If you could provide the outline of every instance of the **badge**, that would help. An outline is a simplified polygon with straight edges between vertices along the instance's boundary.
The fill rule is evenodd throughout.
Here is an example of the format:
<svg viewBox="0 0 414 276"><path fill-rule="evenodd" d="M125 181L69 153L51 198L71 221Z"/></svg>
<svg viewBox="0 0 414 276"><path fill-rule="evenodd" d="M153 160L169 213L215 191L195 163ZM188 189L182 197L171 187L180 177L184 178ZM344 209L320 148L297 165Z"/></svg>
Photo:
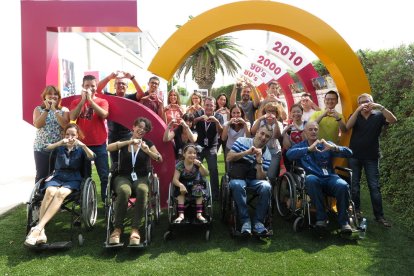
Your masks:
<svg viewBox="0 0 414 276"><path fill-rule="evenodd" d="M329 175L329 174L326 168L322 168L323 173L325 176Z"/></svg>
<svg viewBox="0 0 414 276"><path fill-rule="evenodd" d="M136 173L134 172L132 172L131 175L132 180L135 181L138 179Z"/></svg>
<svg viewBox="0 0 414 276"><path fill-rule="evenodd" d="M209 142L208 138L205 138L204 141L204 145L207 146L208 146Z"/></svg>

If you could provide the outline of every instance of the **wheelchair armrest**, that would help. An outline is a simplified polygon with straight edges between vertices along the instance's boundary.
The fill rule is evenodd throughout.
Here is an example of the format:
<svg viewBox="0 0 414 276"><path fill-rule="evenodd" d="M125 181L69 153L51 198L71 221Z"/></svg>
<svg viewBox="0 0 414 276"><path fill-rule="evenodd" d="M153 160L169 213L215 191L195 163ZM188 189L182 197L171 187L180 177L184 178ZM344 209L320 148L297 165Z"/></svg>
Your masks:
<svg viewBox="0 0 414 276"><path fill-rule="evenodd" d="M340 166L336 166L335 169L341 171L345 172L352 173L352 170L349 168L344 167Z"/></svg>
<svg viewBox="0 0 414 276"><path fill-rule="evenodd" d="M301 167L297 166L293 166L292 168L293 172L299 175L305 174L305 170Z"/></svg>

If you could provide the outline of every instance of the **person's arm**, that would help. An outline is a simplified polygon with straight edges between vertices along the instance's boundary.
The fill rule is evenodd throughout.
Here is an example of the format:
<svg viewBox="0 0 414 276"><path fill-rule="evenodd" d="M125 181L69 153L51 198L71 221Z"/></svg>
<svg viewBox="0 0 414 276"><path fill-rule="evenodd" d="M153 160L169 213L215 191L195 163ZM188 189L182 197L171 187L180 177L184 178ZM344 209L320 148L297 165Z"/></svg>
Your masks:
<svg viewBox="0 0 414 276"><path fill-rule="evenodd" d="M293 125L289 125L283 130L282 134L283 140L282 144L283 142L283 149L285 149L287 150L292 146L288 131L291 130L292 126Z"/></svg>
<svg viewBox="0 0 414 276"><path fill-rule="evenodd" d="M255 164L256 170L256 178L259 179L265 179L266 177L266 173L263 168L263 162L262 153L260 149L257 154L256 152L256 166Z"/></svg>
<svg viewBox="0 0 414 276"><path fill-rule="evenodd" d="M260 103L260 97L257 90L253 85L249 83L248 85L251 89L253 93L253 105L255 108L259 108L258 107Z"/></svg>
<svg viewBox="0 0 414 276"><path fill-rule="evenodd" d="M158 162L163 162L163 159L160 153L159 153L154 145L149 148L144 141L143 141L141 145L141 149L152 159Z"/></svg>
<svg viewBox="0 0 414 276"><path fill-rule="evenodd" d="M256 133L260 126L260 122L265 119L265 115L263 115L260 117L254 122L252 127L251 128L251 133L253 136L257 134Z"/></svg>
<svg viewBox="0 0 414 276"><path fill-rule="evenodd" d="M39 108L36 107L33 112L33 125L38 129L44 126L45 126L46 118L48 114L50 111L45 110L44 112L40 113Z"/></svg>
<svg viewBox="0 0 414 276"><path fill-rule="evenodd" d="M100 81L99 82L97 86L96 93L101 94L103 93L103 90L110 80L115 79L117 76L117 72L112 72L112 73L104 78Z"/></svg>
<svg viewBox="0 0 414 276"><path fill-rule="evenodd" d="M163 142L168 142L173 140L175 136L175 133L173 129L172 130L172 126L173 122L171 121L168 125L164 133L163 138Z"/></svg>
<svg viewBox="0 0 414 276"><path fill-rule="evenodd" d="M209 173L208 169L206 169L202 162L197 159L195 160L194 161L194 165L198 166L199 168L200 174L204 177L209 175Z"/></svg>
<svg viewBox="0 0 414 276"><path fill-rule="evenodd" d="M236 152L232 150L229 151L227 155L226 160L228 162L236 161L244 157L244 156L254 154L254 147L251 147L250 149L240 152Z"/></svg>
<svg viewBox="0 0 414 276"><path fill-rule="evenodd" d="M137 81L136 76L128 72L124 72L124 76L129 79L130 79L134 86L136 90L136 98L138 102L144 95L144 92L141 87Z"/></svg>
<svg viewBox="0 0 414 276"><path fill-rule="evenodd" d="M73 121L77 120L77 119L79 116L86 101L86 92L84 89L81 94L81 99L75 108L71 110L70 115L70 120Z"/></svg>
<svg viewBox="0 0 414 276"><path fill-rule="evenodd" d="M69 139L65 138L61 140L51 144L48 144L45 149L45 150L49 151L53 151L56 148L60 146L63 146L68 143L68 140Z"/></svg>
<svg viewBox="0 0 414 276"><path fill-rule="evenodd" d="M164 113L165 113L164 111L164 107L162 101L159 99L158 98L159 103L158 114L160 118L164 120L165 123L166 121L166 117Z"/></svg>
<svg viewBox="0 0 414 276"><path fill-rule="evenodd" d="M221 139L222 141L226 141L228 137L228 130L232 121L233 118L231 119L224 125L223 130L221 134Z"/></svg>
<svg viewBox="0 0 414 276"><path fill-rule="evenodd" d="M287 158L292 161L295 160L299 159L306 155L309 152L313 151L316 146L315 144L310 146L310 147L303 146L303 144L297 144L290 148L286 153ZM311 148L312 147L314 148Z"/></svg>
<svg viewBox="0 0 414 276"><path fill-rule="evenodd" d="M347 130L352 129L355 124L358 116L364 105L359 105L357 109L355 111L350 117L347 122L346 125Z"/></svg>
<svg viewBox="0 0 414 276"><path fill-rule="evenodd" d="M233 87L230 97L229 102L230 102L230 106L232 106L236 103L237 93L239 90L237 82Z"/></svg>
<svg viewBox="0 0 414 276"><path fill-rule="evenodd" d="M278 139L281 137L280 125L283 125L278 121L276 120L274 129L273 130L273 138Z"/></svg>
<svg viewBox="0 0 414 276"><path fill-rule="evenodd" d="M197 133L193 133L189 126L184 122L186 121L182 121L181 124L182 127L184 132L186 133L188 138L191 143L196 143L198 136L198 134Z"/></svg>
<svg viewBox="0 0 414 276"><path fill-rule="evenodd" d="M347 158L352 157L352 150L347 147L343 146L339 146L335 144L332 142L322 139L318 142L321 143L324 145L324 150L328 150L332 152L332 156L335 157Z"/></svg>
<svg viewBox="0 0 414 276"><path fill-rule="evenodd" d="M339 115L338 116L334 116L335 120L338 122L339 126L340 129L342 133L348 132L346 131L348 130L346 126L345 120L342 114L338 114L337 112L334 113Z"/></svg>
<svg viewBox="0 0 414 276"><path fill-rule="evenodd" d="M94 152L90 149L82 142L80 140L76 139L76 144L81 147L87 156L88 159L91 160L95 159L96 156Z"/></svg>
<svg viewBox="0 0 414 276"><path fill-rule="evenodd" d="M251 137L251 135L250 122L246 121L242 119L243 121L243 125L245 132L245 136L247 137Z"/></svg>
<svg viewBox="0 0 414 276"><path fill-rule="evenodd" d="M377 109L382 113L386 120L389 124L393 124L393 123L397 122L397 119L393 113L386 108L380 104L374 103L372 103L373 107Z"/></svg>
<svg viewBox="0 0 414 276"><path fill-rule="evenodd" d="M125 146L128 146L133 143L133 139L129 139L131 140L120 141L114 142L108 145L107 147L107 151L112 152L112 151L116 151L120 149Z"/></svg>
<svg viewBox="0 0 414 276"><path fill-rule="evenodd" d="M181 192L187 193L188 192L184 184L179 181L180 176L180 172L176 169L175 170L172 182L174 186L178 187L180 189L180 193Z"/></svg>
<svg viewBox="0 0 414 276"><path fill-rule="evenodd" d="M318 123L319 125L321 121L325 116L326 118L328 110L327 108L326 110L323 111L325 112L321 112L319 116L318 115L317 117L315 112L313 115L312 114L309 121L314 121Z"/></svg>
<svg viewBox="0 0 414 276"><path fill-rule="evenodd" d="M97 104L92 98L92 96L88 94L87 97L87 99L91 107L93 108L97 115L103 119L105 119L107 118L109 113L108 112L108 105L107 101L106 104L102 107Z"/></svg>

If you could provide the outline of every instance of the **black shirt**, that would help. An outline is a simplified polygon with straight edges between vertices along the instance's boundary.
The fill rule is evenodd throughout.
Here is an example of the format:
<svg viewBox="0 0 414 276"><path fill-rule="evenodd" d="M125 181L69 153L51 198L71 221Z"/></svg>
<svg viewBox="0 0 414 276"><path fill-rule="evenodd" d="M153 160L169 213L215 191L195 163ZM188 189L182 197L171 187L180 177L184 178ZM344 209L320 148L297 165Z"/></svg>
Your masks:
<svg viewBox="0 0 414 276"><path fill-rule="evenodd" d="M118 123L108 120L107 120L109 144L110 143L117 141L121 139L128 139L131 137L131 133L130 129ZM136 97L136 93L132 94L125 94L124 98L131 99L129 100L137 101ZM116 96L116 94L105 92L105 96L106 95Z"/></svg>
<svg viewBox="0 0 414 276"><path fill-rule="evenodd" d="M381 112L377 111L373 111L366 120L359 112L355 124L353 127L350 143L350 147L353 152L353 158L365 160L375 160L380 157L379 142L379 137L381 133L383 126L387 124L386 120L384 116Z"/></svg>
<svg viewBox="0 0 414 276"><path fill-rule="evenodd" d="M206 122L202 120L198 122L197 123L195 127L196 130L198 135L197 140L197 144L204 148L208 149L214 147L218 146L218 135L215 122ZM215 113L214 116L219 121L222 126L224 122L222 115L218 113ZM200 111L200 116L197 112L198 117L202 116L204 115L204 111ZM206 137L208 139L208 143L206 144L204 143Z"/></svg>
<svg viewBox="0 0 414 276"><path fill-rule="evenodd" d="M130 150L130 145L120 148L120 158L119 165L120 163L119 172L120 174L128 176L132 173L132 159ZM135 163L134 170L138 176L142 177L143 176L147 176L149 172L149 165L150 157L141 149L140 149ZM153 145L153 143L146 139L142 139L148 146L150 149ZM122 140L125 141L126 139Z"/></svg>

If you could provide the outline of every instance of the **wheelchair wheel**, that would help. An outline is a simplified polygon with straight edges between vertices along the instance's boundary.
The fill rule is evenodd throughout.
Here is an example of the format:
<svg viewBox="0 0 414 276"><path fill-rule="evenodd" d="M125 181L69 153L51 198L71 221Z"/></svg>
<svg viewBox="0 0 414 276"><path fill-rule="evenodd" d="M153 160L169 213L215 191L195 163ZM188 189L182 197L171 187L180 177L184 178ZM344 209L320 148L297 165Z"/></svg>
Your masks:
<svg viewBox="0 0 414 276"><path fill-rule="evenodd" d="M208 215L210 223L213 219L213 204L212 195L211 186L210 182L207 182L207 191L208 193L207 200L205 208L206 217Z"/></svg>
<svg viewBox="0 0 414 276"><path fill-rule="evenodd" d="M177 207L175 201L176 203L176 199L174 197L174 186L171 182L169 186L168 204L168 217L169 223L172 223L177 214L176 213L176 209Z"/></svg>
<svg viewBox="0 0 414 276"><path fill-rule="evenodd" d="M28 202L27 203L27 217L26 234L28 234L31 228L35 226L38 223L39 219L40 208L41 202L39 196L39 192L40 186L43 182L44 179L40 179L35 185L32 191Z"/></svg>
<svg viewBox="0 0 414 276"><path fill-rule="evenodd" d="M300 216L296 218L294 222L293 227L294 232L299 232L303 230L305 225L305 221L304 217Z"/></svg>
<svg viewBox="0 0 414 276"><path fill-rule="evenodd" d="M275 189L274 190L274 197L277 209L280 216L288 220L292 218L295 213L297 197L296 194L296 187L294 179L291 173L287 172L280 177Z"/></svg>
<svg viewBox="0 0 414 276"><path fill-rule="evenodd" d="M226 222L228 219L228 214L225 212L228 211L228 204L229 198L228 200L229 193L228 188L229 190L229 184L227 175L223 175L225 176L222 176L220 188L220 208L221 218L222 222Z"/></svg>
<svg viewBox="0 0 414 276"><path fill-rule="evenodd" d="M155 218L155 222L158 224L161 213L160 195L159 182L159 178L156 176L154 176L152 186L153 184L153 195L154 193L153 201L153 205Z"/></svg>
<svg viewBox="0 0 414 276"><path fill-rule="evenodd" d="M95 225L97 216L97 195L95 182L90 178L87 178L84 182L81 189L81 208L82 212L81 215L86 228L89 229L93 227Z"/></svg>

